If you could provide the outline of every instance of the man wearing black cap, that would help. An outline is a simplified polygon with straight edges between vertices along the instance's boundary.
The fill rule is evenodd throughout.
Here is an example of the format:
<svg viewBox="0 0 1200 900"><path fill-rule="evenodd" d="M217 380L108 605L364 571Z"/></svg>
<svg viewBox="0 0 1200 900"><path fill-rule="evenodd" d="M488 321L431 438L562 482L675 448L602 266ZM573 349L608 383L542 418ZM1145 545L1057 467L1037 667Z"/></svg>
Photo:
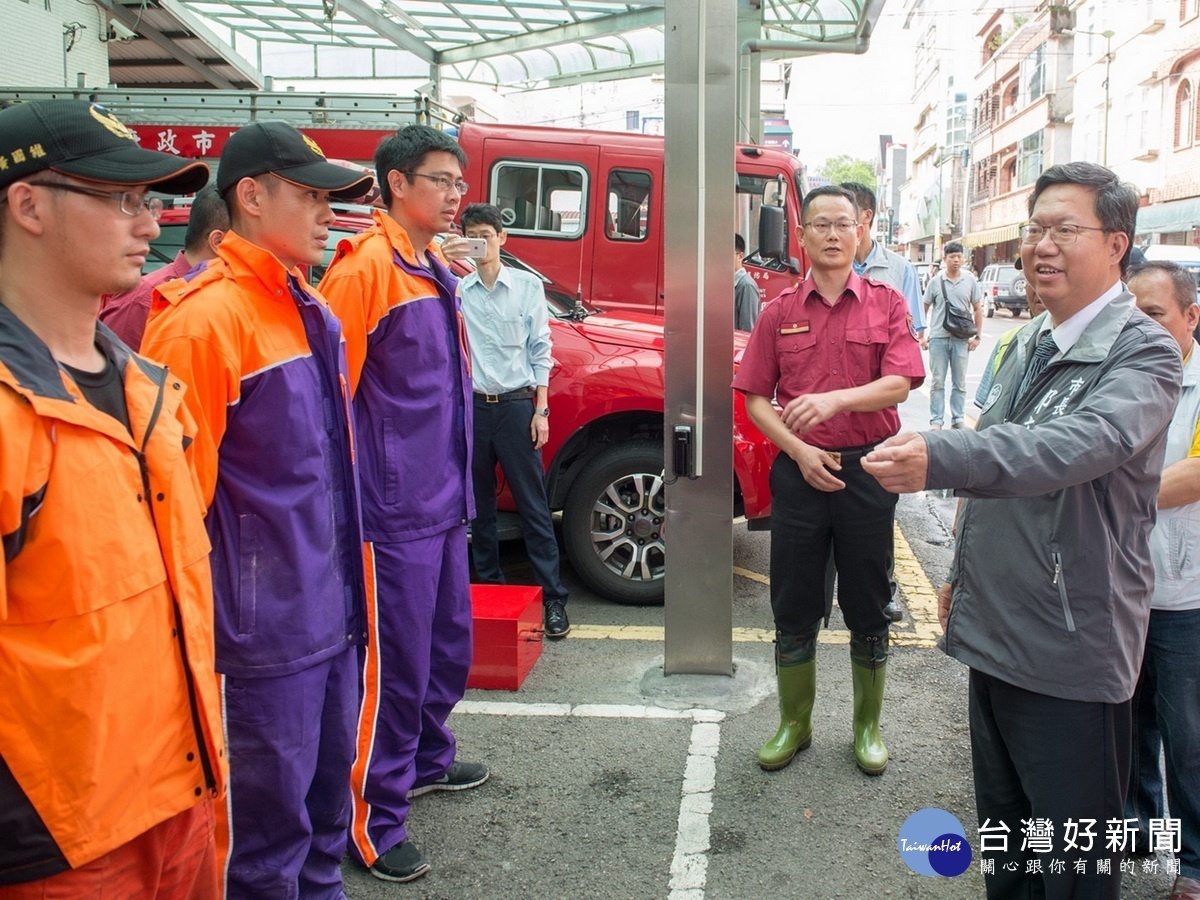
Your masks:
<svg viewBox="0 0 1200 900"><path fill-rule="evenodd" d="M342 898L340 867L350 819L349 784L358 700L357 648L364 636L364 578L348 382L340 326L319 295L307 286L297 266L320 263L333 217L329 199L356 199L371 188L372 177L328 162L315 143L287 124L272 122L248 125L229 138L221 158L217 185L231 208L231 228L203 272L160 286L153 301L143 348L194 386L186 399L199 423L196 447L200 485L208 507L216 612L217 654L232 772L227 824L231 831L224 887L230 899L272 897Z"/></svg>
<svg viewBox="0 0 1200 900"><path fill-rule="evenodd" d="M190 449L196 430L180 378L136 355L96 319L102 295L135 286L157 227L158 204L146 192L183 193L200 189L209 177L206 166L138 147L132 133L107 110L84 101L37 101L0 111L0 424L0 697L0 895L6 897L218 897L213 801L224 791L226 765L213 663L212 593L203 512Z"/></svg>

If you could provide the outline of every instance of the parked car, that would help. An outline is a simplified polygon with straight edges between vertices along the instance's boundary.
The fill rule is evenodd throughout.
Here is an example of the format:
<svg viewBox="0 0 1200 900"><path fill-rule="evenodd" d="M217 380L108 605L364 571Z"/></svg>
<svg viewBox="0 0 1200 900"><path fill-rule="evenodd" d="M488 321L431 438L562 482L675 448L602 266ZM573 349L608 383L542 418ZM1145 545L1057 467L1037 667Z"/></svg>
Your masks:
<svg viewBox="0 0 1200 900"><path fill-rule="evenodd" d="M1012 263L994 263L986 266L979 279L984 295L985 314L989 317L993 317L997 308L1005 308L1016 318L1029 308L1025 292L1026 280L1024 276Z"/></svg>
<svg viewBox="0 0 1200 900"><path fill-rule="evenodd" d="M550 438L543 451L550 509L562 513L562 537L570 560L579 577L596 593L619 603L643 605L662 603L666 558L664 536L665 505L664 464L664 329L662 317L639 313L609 314L580 301L504 250L504 263L530 271L544 282L550 311L554 363L549 384ZM735 393L733 426L735 489L733 513L743 512L754 529L767 528L771 507L768 478L777 450L748 419L741 394ZM168 263L182 246L189 206L164 210L159 222L162 233L154 243L147 271ZM331 261L338 241L370 225L369 209L340 207L330 231L325 265ZM735 359L731 361L731 376L744 350L747 334L734 332ZM499 509L516 509L501 476ZM453 263L460 276L468 273L471 261ZM323 265L308 274L311 282L320 281Z"/></svg>

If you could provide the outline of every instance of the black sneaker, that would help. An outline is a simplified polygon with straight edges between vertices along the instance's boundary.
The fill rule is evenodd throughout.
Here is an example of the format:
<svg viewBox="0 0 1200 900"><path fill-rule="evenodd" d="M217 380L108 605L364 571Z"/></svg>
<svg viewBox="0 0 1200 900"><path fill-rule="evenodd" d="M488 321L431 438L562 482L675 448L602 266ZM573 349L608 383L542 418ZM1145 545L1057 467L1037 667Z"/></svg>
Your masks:
<svg viewBox="0 0 1200 900"><path fill-rule="evenodd" d="M556 640L566 637L569 633L571 628L564 604L557 602L551 602L546 605L544 613L544 633L547 638Z"/></svg>
<svg viewBox="0 0 1200 900"><path fill-rule="evenodd" d="M488 768L485 764L477 763L468 763L455 761L442 777L433 782L415 786L406 794L409 799L428 793L436 791L459 791L474 788L488 780L490 773Z"/></svg>
<svg viewBox="0 0 1200 900"><path fill-rule="evenodd" d="M903 614L897 602L893 599L884 607L884 613L891 622L900 622L903 618Z"/></svg>
<svg viewBox="0 0 1200 900"><path fill-rule="evenodd" d="M407 882L415 880L430 871L430 866L421 853L412 842L406 840L379 856L369 870L372 875L382 880L396 882Z"/></svg>

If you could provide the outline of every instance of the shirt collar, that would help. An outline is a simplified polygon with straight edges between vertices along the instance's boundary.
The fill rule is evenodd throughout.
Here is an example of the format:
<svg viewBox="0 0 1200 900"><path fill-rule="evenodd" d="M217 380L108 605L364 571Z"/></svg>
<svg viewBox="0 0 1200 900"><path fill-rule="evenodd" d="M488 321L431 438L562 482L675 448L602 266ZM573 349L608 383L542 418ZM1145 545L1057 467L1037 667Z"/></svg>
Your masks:
<svg viewBox="0 0 1200 900"><path fill-rule="evenodd" d="M389 214L384 211L376 209L372 213L372 217L377 227L387 238L392 247L396 250L409 265L415 268L420 268L421 264L417 258L416 250L405 228ZM431 241L425 249L426 253L442 258L439 247L435 241Z"/></svg>
<svg viewBox="0 0 1200 900"><path fill-rule="evenodd" d="M464 291L476 285L481 289L488 290L482 281L481 277L477 268L460 280L461 289ZM508 265L501 264L499 273L493 287L493 291L497 285L502 285L511 290L512 284Z"/></svg>
<svg viewBox="0 0 1200 900"><path fill-rule="evenodd" d="M839 300L849 292L855 299L861 302L863 293L862 287L863 283L861 276L854 272L852 267ZM803 302L807 302L813 294L821 297L811 273L806 278L800 287L800 296Z"/></svg>
<svg viewBox="0 0 1200 900"><path fill-rule="evenodd" d="M1062 354L1067 354L1078 341L1086 329L1095 319L1105 307L1124 292L1124 284L1119 280L1098 298L1053 328L1054 341ZM1050 318L1047 314L1045 322L1050 323Z"/></svg>
<svg viewBox="0 0 1200 900"><path fill-rule="evenodd" d="M231 229L226 234L218 246L218 255L228 266L235 278L246 278L255 279L270 288L286 286L289 275L302 285L307 286L300 268L286 269L280 260L267 250L251 242Z"/></svg>

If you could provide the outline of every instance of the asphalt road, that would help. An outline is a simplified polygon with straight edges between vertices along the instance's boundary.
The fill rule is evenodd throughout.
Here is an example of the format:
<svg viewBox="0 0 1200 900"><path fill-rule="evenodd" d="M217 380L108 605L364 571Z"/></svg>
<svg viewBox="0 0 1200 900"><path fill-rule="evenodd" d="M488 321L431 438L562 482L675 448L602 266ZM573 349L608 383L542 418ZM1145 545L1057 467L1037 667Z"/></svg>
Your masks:
<svg viewBox="0 0 1200 900"><path fill-rule="evenodd" d="M848 636L837 615L821 636L814 744L784 770L765 774L755 764L755 753L777 724L768 593L768 535L734 526L734 677L662 676L662 608L622 607L589 595L564 563L574 633L562 642L548 643L520 691L471 691L452 717L462 758L486 761L494 773L488 783L473 791L424 795L413 803L409 834L432 864L432 873L409 885L386 884L347 862L346 891L350 899L394 897L505 900L576 898L715 900L894 897L967 898L982 897L966 718L966 670L934 647L938 633L932 591L948 567L955 499L929 493L902 497L898 508L897 571L906 617L895 628L882 726L892 759L885 775L869 779L855 768L852 749ZM953 879L912 873L896 850L900 828L910 815L928 806L948 810L963 824L976 857L966 872ZM1139 870L1124 877L1124 897L1166 897L1171 881L1156 858L1157 873ZM1002 311L985 323L985 341L970 359L967 408L994 340L1015 323ZM928 390L920 389L901 409L906 429L923 429L928 421ZM533 583L520 544L505 545L505 568L510 581Z"/></svg>

